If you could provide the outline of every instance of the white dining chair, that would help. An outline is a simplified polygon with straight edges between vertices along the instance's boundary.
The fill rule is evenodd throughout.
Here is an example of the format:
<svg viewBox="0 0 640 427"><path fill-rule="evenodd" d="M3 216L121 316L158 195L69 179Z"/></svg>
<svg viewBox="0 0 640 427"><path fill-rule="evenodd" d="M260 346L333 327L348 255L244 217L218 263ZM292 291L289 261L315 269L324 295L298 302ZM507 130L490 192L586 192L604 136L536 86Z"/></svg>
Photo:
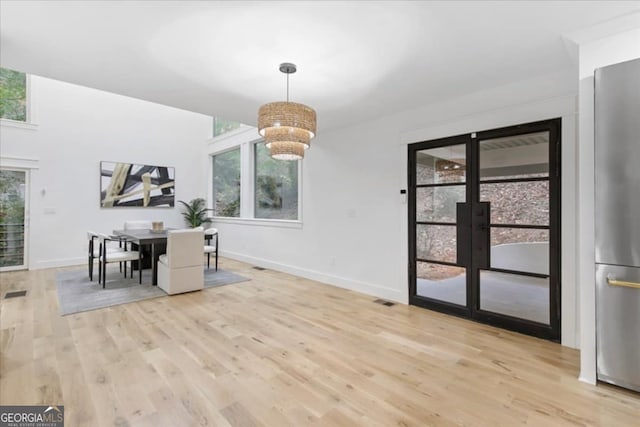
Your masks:
<svg viewBox="0 0 640 427"><path fill-rule="evenodd" d="M219 237L218 228L209 228L204 231L205 241L206 239L207 243L204 247L204 252L207 256L207 268L210 268L210 258L212 253L215 254L215 271L218 271L218 259ZM214 243L212 244L211 240L214 240Z"/></svg>
<svg viewBox="0 0 640 427"><path fill-rule="evenodd" d="M124 276L127 277L127 261L132 262L137 260L140 266L142 255L140 251L131 250L127 250L126 244L131 242L123 241L119 238L106 235L100 233L96 233L100 242L99 253L99 283L102 282L102 287L106 288L106 267L108 263L124 263ZM111 252L108 249L108 245L113 241L123 242L125 246L123 250L119 251ZM142 269L139 269L139 283L142 284ZM130 277L132 277L133 269L131 265L130 270Z"/></svg>
<svg viewBox="0 0 640 427"><path fill-rule="evenodd" d="M204 236L203 230L193 229L186 229L182 230L171 230L167 232L167 246L166 254L160 256L157 266L158 280L158 286L170 295L175 294L199 290L203 289L204 285L204 274L202 264L202 247Z"/></svg>
<svg viewBox="0 0 640 427"><path fill-rule="evenodd" d="M132 220L128 221L125 221L124 226L124 230L139 230L144 229L148 230L152 229L152 221L142 220Z"/></svg>
<svg viewBox="0 0 640 427"><path fill-rule="evenodd" d="M130 220L124 222L124 230L152 230L152 221L146 220ZM143 247L139 247L137 244L133 244L131 249L142 251L143 254L150 255L149 250ZM139 264L136 268L141 268ZM148 264L146 267L148 268Z"/></svg>
<svg viewBox="0 0 640 427"><path fill-rule="evenodd" d="M88 268L89 278L91 282L93 279L93 270L96 259L97 261L100 257L100 241L98 233L91 231L87 231L88 247ZM115 246L116 241L113 241L109 244L107 244L106 248L109 253L124 251L122 247L122 242L120 238L117 242L119 246ZM120 271L122 271L122 263L120 266Z"/></svg>

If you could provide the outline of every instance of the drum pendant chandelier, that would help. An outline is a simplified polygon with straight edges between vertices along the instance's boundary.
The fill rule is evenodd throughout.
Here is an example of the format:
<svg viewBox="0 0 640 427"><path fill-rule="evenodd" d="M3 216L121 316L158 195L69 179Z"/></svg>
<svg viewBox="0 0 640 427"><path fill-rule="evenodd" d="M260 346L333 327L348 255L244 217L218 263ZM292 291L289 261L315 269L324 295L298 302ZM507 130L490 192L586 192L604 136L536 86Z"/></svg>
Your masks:
<svg viewBox="0 0 640 427"><path fill-rule="evenodd" d="M296 64L288 63L282 63L279 68L281 72L287 75L287 93L286 102L275 102L266 104L260 107L258 117L258 132L264 138L265 146L270 149L271 158L283 160L298 160L304 158L304 151L310 147L310 141L316 134L316 112L312 108L300 103L289 102L289 75L296 72Z"/></svg>

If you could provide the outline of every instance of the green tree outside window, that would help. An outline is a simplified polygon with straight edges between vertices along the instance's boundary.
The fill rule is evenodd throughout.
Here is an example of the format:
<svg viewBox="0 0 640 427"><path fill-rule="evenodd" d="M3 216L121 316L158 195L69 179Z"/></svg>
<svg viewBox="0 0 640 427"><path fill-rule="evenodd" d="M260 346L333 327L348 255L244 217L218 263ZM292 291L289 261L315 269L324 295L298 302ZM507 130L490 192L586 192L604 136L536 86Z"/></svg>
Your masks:
<svg viewBox="0 0 640 427"><path fill-rule="evenodd" d="M240 127L241 123L233 121L223 119L218 117L214 117L214 132L213 136L215 137L236 129Z"/></svg>
<svg viewBox="0 0 640 427"><path fill-rule="evenodd" d="M214 216L227 217L240 217L240 148L218 154L212 157L213 167L213 210Z"/></svg>
<svg viewBox="0 0 640 427"><path fill-rule="evenodd" d="M277 160L270 157L269 151L263 143L256 143L255 148L255 218L298 220L298 162Z"/></svg>
<svg viewBox="0 0 640 427"><path fill-rule="evenodd" d="M0 68L0 118L26 122L27 118L26 99L27 92L26 87L26 74L21 72L3 68Z"/></svg>
<svg viewBox="0 0 640 427"><path fill-rule="evenodd" d="M25 210L25 172L6 170L0 170L0 267L13 266L18 266L24 263L24 232Z"/></svg>

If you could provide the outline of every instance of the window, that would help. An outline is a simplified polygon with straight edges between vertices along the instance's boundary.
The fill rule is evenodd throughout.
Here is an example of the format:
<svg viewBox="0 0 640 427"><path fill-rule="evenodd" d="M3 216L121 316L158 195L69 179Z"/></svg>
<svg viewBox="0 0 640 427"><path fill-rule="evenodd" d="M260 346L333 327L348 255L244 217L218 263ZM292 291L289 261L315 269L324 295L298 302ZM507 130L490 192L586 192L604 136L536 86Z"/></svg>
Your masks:
<svg viewBox="0 0 640 427"><path fill-rule="evenodd" d="M254 145L255 172L254 193L255 197L254 201L254 218L298 220L298 161L285 161L272 159L269 154L269 149L261 142Z"/></svg>
<svg viewBox="0 0 640 427"><path fill-rule="evenodd" d="M0 68L0 118L17 121L27 122L27 91L26 74L21 72L16 71L3 68Z"/></svg>
<svg viewBox="0 0 640 427"><path fill-rule="evenodd" d="M302 228L301 213L301 201L302 163L298 161L286 161L272 159L268 150L259 138L257 128L242 124L238 130L220 139L214 137L209 141L207 151L209 158L208 207L212 209L211 213L217 221L224 222L286 228Z"/></svg>
<svg viewBox="0 0 640 427"><path fill-rule="evenodd" d="M223 217L240 217L240 148L238 148L212 156L213 178L213 215Z"/></svg>
<svg viewBox="0 0 640 427"><path fill-rule="evenodd" d="M241 123L233 121L223 119L218 117L214 117L214 129L213 136L215 137L236 129L240 127Z"/></svg>

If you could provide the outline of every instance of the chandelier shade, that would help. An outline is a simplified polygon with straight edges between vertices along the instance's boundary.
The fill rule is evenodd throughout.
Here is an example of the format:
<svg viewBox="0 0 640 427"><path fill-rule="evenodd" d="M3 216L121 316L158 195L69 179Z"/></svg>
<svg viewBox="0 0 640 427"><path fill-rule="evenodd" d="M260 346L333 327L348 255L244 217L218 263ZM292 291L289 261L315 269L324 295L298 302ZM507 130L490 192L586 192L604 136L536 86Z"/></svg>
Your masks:
<svg viewBox="0 0 640 427"><path fill-rule="evenodd" d="M315 136L316 128L316 112L311 108L303 104L291 102L272 102L264 105L260 107L258 117L258 128L260 135L264 137L266 146L270 148L271 142L278 141L287 141L301 143L307 148L310 146L310 140Z"/></svg>
<svg viewBox="0 0 640 427"><path fill-rule="evenodd" d="M285 141L275 141L270 144L270 153L272 158L282 160L301 160L304 156L304 152L305 148L302 144L293 142Z"/></svg>
<svg viewBox="0 0 640 427"><path fill-rule="evenodd" d="M273 142L292 142L302 144L304 149L308 149L310 145L309 135L294 128L276 128L267 131L264 136L265 142L265 146L270 149Z"/></svg>
<svg viewBox="0 0 640 427"><path fill-rule="evenodd" d="M315 110L306 105L289 101L289 93L288 80L289 74L296 73L296 65L288 63L282 63L279 70L287 75L287 101L273 102L262 105L259 109L258 116L258 132L264 139L265 146L270 149L271 157L283 160L297 160L304 158L304 151L310 147L310 140L315 137L317 125Z"/></svg>

